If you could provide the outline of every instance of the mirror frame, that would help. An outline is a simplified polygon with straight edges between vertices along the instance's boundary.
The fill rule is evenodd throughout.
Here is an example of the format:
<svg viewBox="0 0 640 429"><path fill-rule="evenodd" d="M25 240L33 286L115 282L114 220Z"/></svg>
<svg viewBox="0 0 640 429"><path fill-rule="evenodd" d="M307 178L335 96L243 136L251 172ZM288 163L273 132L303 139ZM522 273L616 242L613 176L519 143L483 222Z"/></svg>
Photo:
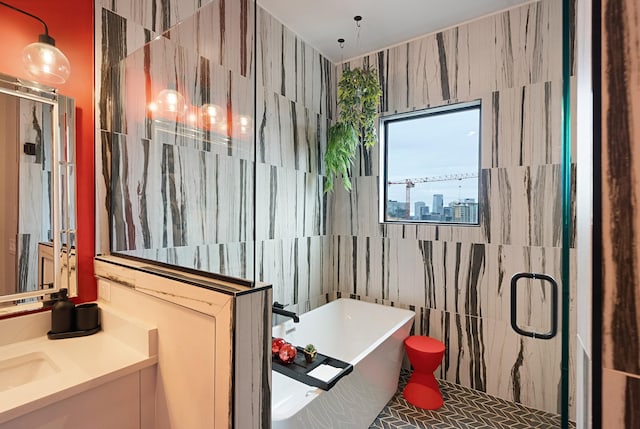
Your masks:
<svg viewBox="0 0 640 429"><path fill-rule="evenodd" d="M35 101L52 106L53 139L52 144L52 196L53 250L54 283L52 288L0 296L0 303L16 302L30 298L41 298L58 292L62 284L63 268L66 273L68 284L71 270L70 262L71 248L63 249L61 243L61 215L62 203L60 199L62 186L69 186L69 177L66 184L61 183L61 161L67 159L68 153L63 153L69 146L69 142L74 146L73 136L75 132L75 125L74 114L75 106L72 99L59 95L56 89L33 82L0 73L0 93ZM10 313L33 310L28 308L23 310L20 304L7 308ZM77 281L70 289L70 295L74 297L77 293ZM70 194L66 187L65 197L70 199ZM64 108L62 113L59 107L60 102ZM60 261L66 256L67 260L64 263ZM75 211L76 203L72 205ZM67 229L67 243L69 242ZM70 163L65 162L65 167ZM76 194L74 190L73 194L74 198Z"/></svg>

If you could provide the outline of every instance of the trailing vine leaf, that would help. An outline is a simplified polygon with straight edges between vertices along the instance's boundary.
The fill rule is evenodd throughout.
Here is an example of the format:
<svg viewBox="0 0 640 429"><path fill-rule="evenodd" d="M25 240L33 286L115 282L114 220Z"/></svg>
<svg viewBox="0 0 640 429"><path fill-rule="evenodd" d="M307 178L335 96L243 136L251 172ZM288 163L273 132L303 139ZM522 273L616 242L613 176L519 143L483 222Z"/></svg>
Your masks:
<svg viewBox="0 0 640 429"><path fill-rule="evenodd" d="M341 175L343 179L343 185L347 191L351 190L351 182L349 176L349 170L357 149L358 139L356 131L352 126L342 122L338 122L329 128L328 132L327 147L325 154L326 179L324 188L324 192L329 192L333 190L335 176Z"/></svg>
<svg viewBox="0 0 640 429"><path fill-rule="evenodd" d="M339 121L352 125L357 132L359 140L363 142L367 148L372 147L376 141L376 122L380 98L382 93L375 69L369 69L365 70L358 68L344 71L338 84L338 105L340 113Z"/></svg>
<svg viewBox="0 0 640 429"><path fill-rule="evenodd" d="M376 131L376 122L381 93L380 87L375 69L365 69L356 68L351 70L344 70L338 85L338 99L339 115L337 123L329 129L327 147L325 154L326 179L324 191L329 192L333 190L334 179L338 174L342 175L344 188L349 192L352 186L349 176L349 171L355 157L358 143L362 142L367 149L373 146L377 140Z"/></svg>

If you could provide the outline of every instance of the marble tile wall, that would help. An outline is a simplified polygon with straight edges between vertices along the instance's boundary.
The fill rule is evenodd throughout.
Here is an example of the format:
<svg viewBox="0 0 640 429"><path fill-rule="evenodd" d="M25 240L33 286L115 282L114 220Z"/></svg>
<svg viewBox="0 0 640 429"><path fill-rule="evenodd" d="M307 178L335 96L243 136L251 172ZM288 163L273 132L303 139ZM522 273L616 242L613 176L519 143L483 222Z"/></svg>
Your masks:
<svg viewBox="0 0 640 429"><path fill-rule="evenodd" d="M628 0L618 1L602 1L601 16L601 50L602 54L601 75L602 178L601 182L602 226L601 244L603 260L601 269L602 293L602 303L593 303L602 309L602 425L608 428L625 428L640 427L640 316L640 276L638 268L640 238L638 216L640 158L638 154L638 139L640 135L640 116L637 109L640 99L640 89L637 83L640 75L640 63L636 47L640 39L640 8L637 2Z"/></svg>
<svg viewBox="0 0 640 429"><path fill-rule="evenodd" d="M434 106L480 99L482 103L481 192L481 218L479 227L435 225L381 225L378 221L378 154L375 149L368 153L360 152L354 168L354 189L348 195L338 185L329 203L329 231L331 235L332 284L338 291L395 305L408 306L417 312L415 332L442 339L448 347L439 377L544 411L559 413L560 336L548 341L518 336L510 327L510 278L517 272L543 272L561 280L561 104L562 100L561 1L541 0L338 65L338 79L343 69L353 67L376 67L383 89L381 115L408 112ZM550 329L550 287L539 281L528 281L518 295L518 324L544 333Z"/></svg>
<svg viewBox="0 0 640 429"><path fill-rule="evenodd" d="M100 135L97 151L99 218L98 253L113 251L275 284L273 298L296 310L307 311L329 291L323 280L328 278L327 204L323 189L323 157L327 130L335 110L336 67L264 10L257 8L257 45L254 76L253 12L247 1L218 0L200 5L181 0L168 2L158 9L150 3L134 6L124 2L104 1L96 12L101 56L96 67L101 70ZM152 89L172 84L194 103L230 104L253 117L253 78L256 82L254 125L257 137L255 150L251 139L231 139L231 144L206 143L207 136L187 132L189 127L150 125L146 109ZM105 220L110 209L113 214L110 225ZM256 187L253 194L254 170Z"/></svg>
<svg viewBox="0 0 640 429"><path fill-rule="evenodd" d="M326 132L335 112L336 80L336 67L266 11L259 7L257 27L256 159L257 163L256 180L256 280L273 283L273 300L289 305L289 309L301 312L307 311L326 301L323 297L332 290L332 285L326 283L332 266L330 261L331 241L327 233L328 224L327 199L323 192L323 156L326 145Z"/></svg>
<svg viewBox="0 0 640 429"><path fill-rule="evenodd" d="M100 123L98 185L99 253L114 251L243 278L254 278L254 153L253 146L254 90L254 4L248 0L217 0L212 2L170 1L158 7L154 1L135 3L105 1L96 8L96 17L100 56L97 66L101 70L99 111ZM177 90L184 98L185 107L178 116L152 112L149 106L163 89ZM215 105L220 112L214 125L199 109L206 104Z"/></svg>

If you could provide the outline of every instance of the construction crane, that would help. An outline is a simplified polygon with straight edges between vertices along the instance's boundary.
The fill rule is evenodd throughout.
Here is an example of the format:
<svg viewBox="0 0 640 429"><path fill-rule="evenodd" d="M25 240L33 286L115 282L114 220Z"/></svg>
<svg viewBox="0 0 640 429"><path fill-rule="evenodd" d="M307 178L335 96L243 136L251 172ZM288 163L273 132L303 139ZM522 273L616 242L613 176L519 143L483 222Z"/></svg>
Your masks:
<svg viewBox="0 0 640 429"><path fill-rule="evenodd" d="M411 188L414 188L416 183L436 182L469 179L474 178L478 178L478 173L461 173L459 174L453 174L437 176L432 176L420 178L414 178L389 181L387 183L388 185L403 184L406 186L406 219L410 219L410 198Z"/></svg>

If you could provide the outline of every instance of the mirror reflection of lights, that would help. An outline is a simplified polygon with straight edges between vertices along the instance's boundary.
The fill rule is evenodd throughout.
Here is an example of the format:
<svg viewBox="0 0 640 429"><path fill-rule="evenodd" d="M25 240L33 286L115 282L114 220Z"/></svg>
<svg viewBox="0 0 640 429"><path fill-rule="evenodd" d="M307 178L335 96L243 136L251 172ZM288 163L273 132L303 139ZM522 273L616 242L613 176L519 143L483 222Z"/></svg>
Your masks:
<svg viewBox="0 0 640 429"><path fill-rule="evenodd" d="M238 118L239 130L240 134L246 134L250 132L251 130L251 120L252 119L247 116L241 115Z"/></svg>
<svg viewBox="0 0 640 429"><path fill-rule="evenodd" d="M251 134L253 130L253 119L247 115L233 115L233 119L229 118L225 109L217 104L205 104L200 107L189 104L181 93L173 89L165 89L160 91L155 99L147 104L147 112L157 119L173 120L195 128L200 128L207 131L228 136L235 135L244 137Z"/></svg>
<svg viewBox="0 0 640 429"><path fill-rule="evenodd" d="M203 119L207 124L212 125L218 122L221 112L221 108L214 104L204 104L202 108L204 118Z"/></svg>
<svg viewBox="0 0 640 429"><path fill-rule="evenodd" d="M177 91L172 89L163 89L158 95L155 102L157 106L158 111L166 113L176 114L183 113L187 108L184 97Z"/></svg>

